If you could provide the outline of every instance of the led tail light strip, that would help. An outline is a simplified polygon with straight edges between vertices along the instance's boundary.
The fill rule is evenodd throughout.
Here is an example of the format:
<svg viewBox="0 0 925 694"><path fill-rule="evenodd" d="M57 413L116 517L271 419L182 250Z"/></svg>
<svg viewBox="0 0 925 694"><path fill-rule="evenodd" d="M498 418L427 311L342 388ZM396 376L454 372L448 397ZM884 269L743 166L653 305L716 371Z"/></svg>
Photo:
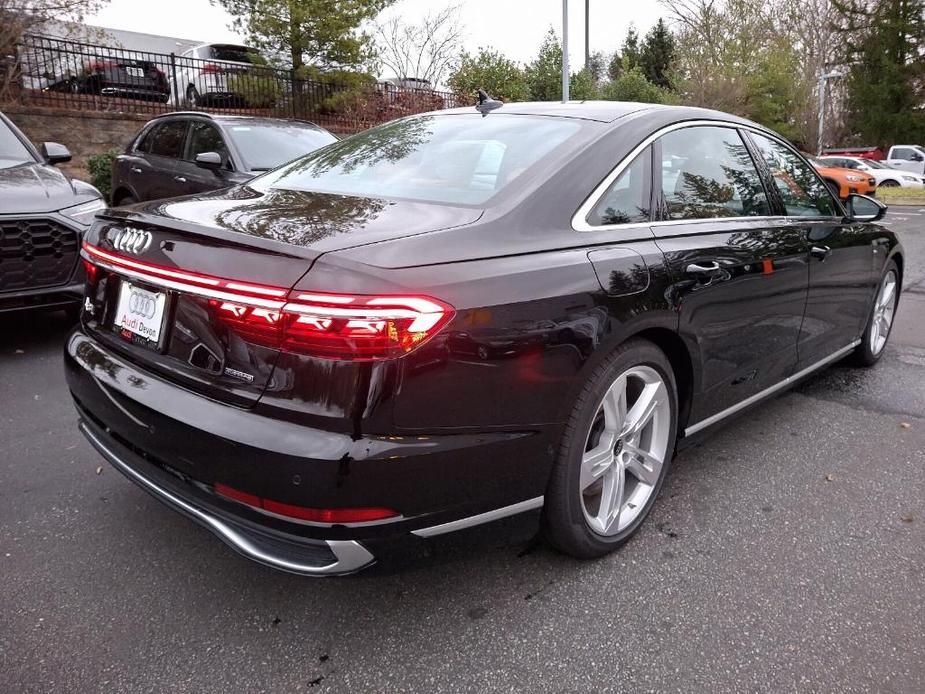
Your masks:
<svg viewBox="0 0 925 694"><path fill-rule="evenodd" d="M390 518L396 518L400 515L392 509L377 507L324 509L304 507L288 504L256 496L221 483L214 483L214 491L220 495L259 510L286 517L311 522L330 524L344 524L361 523L382 520Z"/></svg>
<svg viewBox="0 0 925 694"><path fill-rule="evenodd" d="M85 242L83 246L84 258L98 266L163 287L207 298L219 318L245 340L285 351L338 360L375 360L399 357L422 345L447 324L454 315L454 307L430 297L413 295L361 295L308 293L173 269L133 259L104 250Z"/></svg>

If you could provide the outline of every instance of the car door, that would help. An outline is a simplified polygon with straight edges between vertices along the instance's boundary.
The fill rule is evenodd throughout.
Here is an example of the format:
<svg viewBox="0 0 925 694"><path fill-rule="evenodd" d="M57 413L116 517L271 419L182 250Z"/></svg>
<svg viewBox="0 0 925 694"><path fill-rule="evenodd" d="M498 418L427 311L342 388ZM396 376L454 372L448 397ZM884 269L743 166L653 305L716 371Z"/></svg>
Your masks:
<svg viewBox="0 0 925 694"><path fill-rule="evenodd" d="M895 146L890 149L887 163L890 167L898 169L910 171L921 174L925 172L925 156L912 147Z"/></svg>
<svg viewBox="0 0 925 694"><path fill-rule="evenodd" d="M182 186L184 194L191 194L223 188L234 184L232 159L223 137L219 130L212 122L195 119L190 121L184 155L177 164L176 181ZM213 151L221 156L224 162L222 170L214 171L197 166L195 162L196 155Z"/></svg>
<svg viewBox="0 0 925 694"><path fill-rule="evenodd" d="M157 199L176 196L183 193L182 186L176 179L177 173L176 168L184 147L186 135L187 123L186 119L171 119L154 125L148 135L143 139L141 149L136 153L140 161L130 167L130 173L139 201Z"/></svg>
<svg viewBox="0 0 925 694"><path fill-rule="evenodd" d="M750 133L749 137L765 162L775 183L775 191L783 205L786 215L804 234L809 246L809 288L798 348L800 369L813 365L848 347L860 335L868 314L873 287L876 256L878 248L876 226L848 222L840 203L836 201L813 168L806 163L800 155L783 142L760 133Z"/></svg>
<svg viewBox="0 0 925 694"><path fill-rule="evenodd" d="M768 187L738 127L723 124L680 126L656 139L654 184L661 218L651 225L658 245L664 253L672 279L671 298L679 317L679 333L695 359L694 372L700 376L689 421L695 425L786 379L794 370L808 282L808 244L803 230L779 213L768 193Z"/></svg>

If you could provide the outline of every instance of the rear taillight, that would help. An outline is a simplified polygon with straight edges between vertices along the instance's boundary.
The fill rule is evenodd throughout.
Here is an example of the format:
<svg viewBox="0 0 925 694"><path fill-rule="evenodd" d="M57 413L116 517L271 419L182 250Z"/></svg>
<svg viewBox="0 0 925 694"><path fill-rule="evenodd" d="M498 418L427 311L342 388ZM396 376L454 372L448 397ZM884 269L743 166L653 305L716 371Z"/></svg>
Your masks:
<svg viewBox="0 0 925 694"><path fill-rule="evenodd" d="M335 360L382 360L403 356L428 341L451 320L455 312L452 306L431 297L411 294L393 295L365 295L305 292L228 279L165 267L128 258L96 247L84 242L84 252L87 260L168 288L205 297L217 317L244 340L288 352Z"/></svg>
<svg viewBox="0 0 925 694"><path fill-rule="evenodd" d="M220 65L212 63L208 63L203 65L201 69L201 74L218 74L223 72L224 68Z"/></svg>
<svg viewBox="0 0 925 694"><path fill-rule="evenodd" d="M322 509L299 506L266 499L234 488L221 483L215 483L214 490L217 494L254 508L278 515L311 522L344 524L368 522L390 518L396 518L400 515L392 509L374 507Z"/></svg>

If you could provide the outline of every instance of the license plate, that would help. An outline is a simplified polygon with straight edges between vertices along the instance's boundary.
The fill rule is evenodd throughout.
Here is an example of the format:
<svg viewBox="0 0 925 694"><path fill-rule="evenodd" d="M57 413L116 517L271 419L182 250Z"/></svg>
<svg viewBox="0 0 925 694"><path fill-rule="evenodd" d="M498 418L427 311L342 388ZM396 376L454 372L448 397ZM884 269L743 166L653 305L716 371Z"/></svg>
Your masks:
<svg viewBox="0 0 925 694"><path fill-rule="evenodd" d="M125 337L139 336L152 347L157 346L163 327L164 310L166 303L166 294L161 292L154 292L143 289L123 280L120 289L118 302L114 325L120 328Z"/></svg>
<svg viewBox="0 0 925 694"><path fill-rule="evenodd" d="M128 74L133 77L140 78L144 77L144 69L137 67L132 67L126 66L125 69Z"/></svg>

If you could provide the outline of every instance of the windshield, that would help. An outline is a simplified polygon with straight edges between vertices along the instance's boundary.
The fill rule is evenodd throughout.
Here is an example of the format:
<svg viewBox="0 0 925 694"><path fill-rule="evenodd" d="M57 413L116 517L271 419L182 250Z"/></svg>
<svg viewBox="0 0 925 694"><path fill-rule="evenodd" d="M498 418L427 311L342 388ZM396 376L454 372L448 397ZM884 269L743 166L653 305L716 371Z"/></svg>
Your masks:
<svg viewBox="0 0 925 694"><path fill-rule="evenodd" d="M7 168L28 162L31 163L35 161L31 153L17 136L4 121L0 120L0 168Z"/></svg>
<svg viewBox="0 0 925 694"><path fill-rule="evenodd" d="M337 140L335 136L327 131L310 125L291 122L263 122L257 123L228 125L224 128L234 142L242 156L245 169L253 171L267 171L318 149Z"/></svg>
<svg viewBox="0 0 925 694"><path fill-rule="evenodd" d="M490 115L485 117L474 115L419 116L393 121L353 136L302 159L260 180L258 184L276 188L366 196L403 198L451 204L479 205L499 192L518 176L573 136L581 127L579 121L555 118L511 115Z"/></svg>
<svg viewBox="0 0 925 694"><path fill-rule="evenodd" d="M892 169L889 167L876 160L869 160L865 159L862 163L873 169Z"/></svg>

